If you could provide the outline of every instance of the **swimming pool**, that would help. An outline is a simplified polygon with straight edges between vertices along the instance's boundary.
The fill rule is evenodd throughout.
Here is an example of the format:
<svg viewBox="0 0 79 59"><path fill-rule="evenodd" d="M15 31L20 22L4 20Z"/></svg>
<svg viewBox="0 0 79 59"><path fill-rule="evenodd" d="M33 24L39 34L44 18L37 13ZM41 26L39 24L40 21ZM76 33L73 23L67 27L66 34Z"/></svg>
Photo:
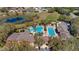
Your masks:
<svg viewBox="0 0 79 59"><path fill-rule="evenodd" d="M37 25L35 28L31 26L30 28L29 26L29 32L33 33L34 32L39 33L43 33L43 29L44 30L42 25Z"/></svg>
<svg viewBox="0 0 79 59"><path fill-rule="evenodd" d="M35 30L32 26L30 27L29 28L29 32L31 32L31 33L35 32Z"/></svg>
<svg viewBox="0 0 79 59"><path fill-rule="evenodd" d="M34 32L39 33L43 33L44 29L45 28L41 25L37 25L35 28L31 26L30 28L29 26L29 32L34 33ZM55 30L52 26L46 26L48 36L51 37L55 37L57 34Z"/></svg>
<svg viewBox="0 0 79 59"><path fill-rule="evenodd" d="M51 26L47 26L47 32L49 37L55 37L56 36L56 32L54 28Z"/></svg>
<svg viewBox="0 0 79 59"><path fill-rule="evenodd" d="M36 32L39 33L43 33L44 27L41 25L37 25L36 28Z"/></svg>

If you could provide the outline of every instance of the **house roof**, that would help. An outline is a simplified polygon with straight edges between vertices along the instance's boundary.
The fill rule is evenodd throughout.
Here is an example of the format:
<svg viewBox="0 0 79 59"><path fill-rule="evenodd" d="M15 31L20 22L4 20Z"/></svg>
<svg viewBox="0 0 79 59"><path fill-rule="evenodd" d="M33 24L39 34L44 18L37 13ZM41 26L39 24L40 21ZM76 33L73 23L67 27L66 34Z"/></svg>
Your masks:
<svg viewBox="0 0 79 59"><path fill-rule="evenodd" d="M9 36L7 40L17 40L17 41L21 40L25 40L30 42L34 42L34 38L33 35L28 32L23 32L19 33L13 33L13 34Z"/></svg>
<svg viewBox="0 0 79 59"><path fill-rule="evenodd" d="M57 29L58 27L58 31L62 31L60 30L64 31L62 30L67 31L69 30L67 30L68 28L68 27L66 23L64 22L62 22L58 25Z"/></svg>
<svg viewBox="0 0 79 59"><path fill-rule="evenodd" d="M65 22L61 22L57 28L58 32L60 32L60 35L64 36L62 37L70 38L71 36L68 30L68 27L66 23Z"/></svg>

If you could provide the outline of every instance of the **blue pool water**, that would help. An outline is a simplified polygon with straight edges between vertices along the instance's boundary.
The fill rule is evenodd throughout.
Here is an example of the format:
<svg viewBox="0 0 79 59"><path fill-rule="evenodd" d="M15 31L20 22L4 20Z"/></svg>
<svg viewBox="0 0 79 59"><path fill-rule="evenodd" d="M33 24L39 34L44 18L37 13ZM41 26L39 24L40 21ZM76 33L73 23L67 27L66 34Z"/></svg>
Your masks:
<svg viewBox="0 0 79 59"><path fill-rule="evenodd" d="M39 25L37 26L36 27L36 32L38 33L42 33L43 31L43 26Z"/></svg>
<svg viewBox="0 0 79 59"><path fill-rule="evenodd" d="M31 33L36 31L35 30L32 26L29 28L29 30Z"/></svg>
<svg viewBox="0 0 79 59"><path fill-rule="evenodd" d="M32 32L42 33L43 31L43 26L39 25L35 27L35 28L31 26L30 28L29 26L29 30L32 34Z"/></svg>
<svg viewBox="0 0 79 59"><path fill-rule="evenodd" d="M44 28L42 27L44 26L39 25L38 24L35 28L31 26L29 29L29 32L34 33L32 32L43 33ZM47 26L47 32L49 37L55 37L56 36L56 32L54 28L50 26Z"/></svg>
<svg viewBox="0 0 79 59"><path fill-rule="evenodd" d="M56 32L54 28L49 26L47 27L48 31L47 29L48 32L48 35L49 37L54 36L52 37L56 36Z"/></svg>

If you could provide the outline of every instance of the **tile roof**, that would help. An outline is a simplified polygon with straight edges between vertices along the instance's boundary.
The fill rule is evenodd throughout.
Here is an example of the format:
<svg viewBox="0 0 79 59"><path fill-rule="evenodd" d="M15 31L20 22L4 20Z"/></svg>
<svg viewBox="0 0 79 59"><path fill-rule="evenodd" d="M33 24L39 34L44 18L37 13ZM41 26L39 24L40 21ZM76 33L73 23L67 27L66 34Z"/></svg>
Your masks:
<svg viewBox="0 0 79 59"><path fill-rule="evenodd" d="M71 37L70 33L69 33L67 24L65 22L61 22L57 28L58 32L60 32L60 35L65 36L63 37L70 38Z"/></svg>
<svg viewBox="0 0 79 59"><path fill-rule="evenodd" d="M28 32L23 32L19 33L13 33L13 34L9 36L7 40L17 40L17 41L21 40L25 40L30 42L34 42L34 38L33 35Z"/></svg>

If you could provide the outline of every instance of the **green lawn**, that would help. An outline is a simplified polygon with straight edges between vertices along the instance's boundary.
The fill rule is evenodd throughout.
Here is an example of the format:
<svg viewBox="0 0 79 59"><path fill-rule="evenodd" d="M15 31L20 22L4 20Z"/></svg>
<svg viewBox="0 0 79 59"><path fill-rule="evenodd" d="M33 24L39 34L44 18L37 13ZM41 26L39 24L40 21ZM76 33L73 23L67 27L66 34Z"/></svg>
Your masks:
<svg viewBox="0 0 79 59"><path fill-rule="evenodd" d="M60 15L61 14L59 14L56 12L55 12L51 14L46 17L46 22L52 22L52 21L56 22Z"/></svg>

